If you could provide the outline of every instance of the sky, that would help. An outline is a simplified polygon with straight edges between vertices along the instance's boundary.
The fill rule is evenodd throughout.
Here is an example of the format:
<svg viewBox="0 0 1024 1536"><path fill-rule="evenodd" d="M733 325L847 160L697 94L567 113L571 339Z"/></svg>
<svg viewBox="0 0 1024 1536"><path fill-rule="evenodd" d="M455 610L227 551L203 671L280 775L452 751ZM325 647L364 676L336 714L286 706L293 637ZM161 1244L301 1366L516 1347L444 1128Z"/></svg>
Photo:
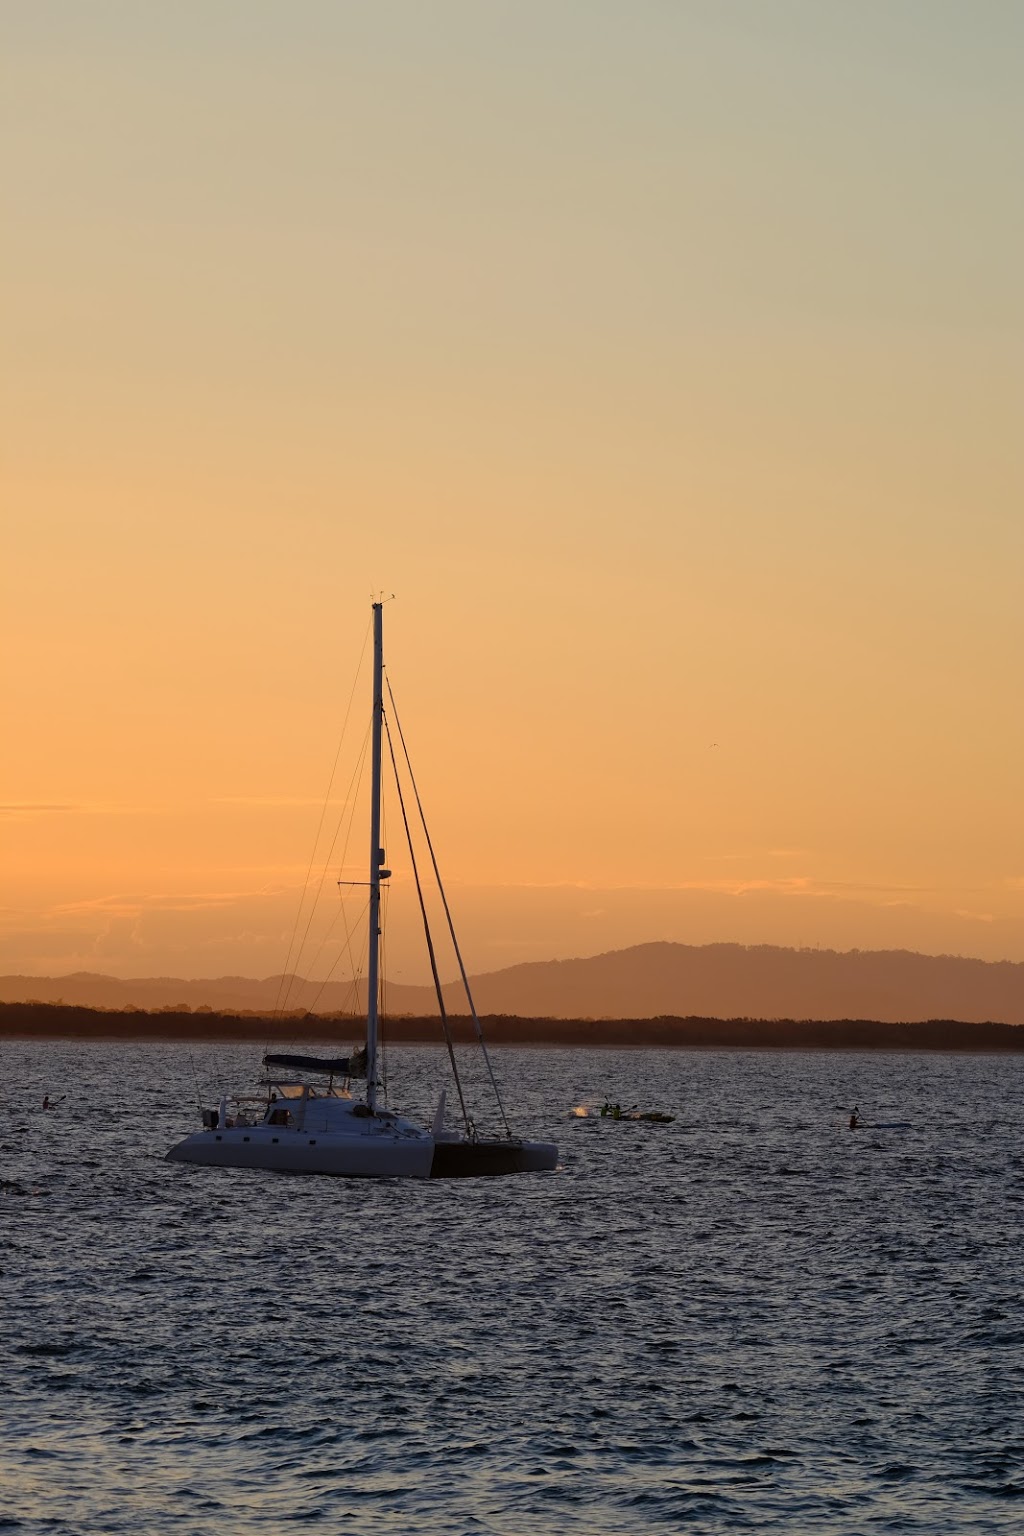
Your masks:
<svg viewBox="0 0 1024 1536"><path fill-rule="evenodd" d="M2 679L0 972L268 976L286 968L309 870L333 902L363 855L329 867L327 827L365 791L344 766L366 727L370 685L355 686L374 594L386 593L386 659L470 970L599 952L650 939L909 949L1024 960L1024 603L1024 191L1023 7L1008 0L383 0L35 1L2 9ZM400 858L395 867L389 947L396 977L424 979Z"/></svg>

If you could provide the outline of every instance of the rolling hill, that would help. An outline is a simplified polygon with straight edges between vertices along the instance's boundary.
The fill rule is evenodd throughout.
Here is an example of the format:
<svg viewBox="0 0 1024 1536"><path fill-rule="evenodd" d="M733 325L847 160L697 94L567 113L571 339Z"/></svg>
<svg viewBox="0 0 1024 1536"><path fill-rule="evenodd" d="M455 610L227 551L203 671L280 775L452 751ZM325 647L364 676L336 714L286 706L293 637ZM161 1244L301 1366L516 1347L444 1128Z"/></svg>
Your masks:
<svg viewBox="0 0 1024 1536"><path fill-rule="evenodd" d="M538 1018L647 1018L670 1015L713 1018L868 1019L890 1022L943 1018L972 1022L1024 1023L1024 964L894 951L797 950L721 943L698 946L659 941L585 958L525 963L471 979L478 1012ZM257 980L240 977L208 979L152 978L127 980L85 972L56 977L0 976L0 1001L36 1000L108 1008L173 1008L273 1011L282 992L280 976ZM317 1012L359 1011L351 983L330 983L322 987L296 979L288 994L288 1007L314 1007ZM435 1010L432 989L391 984L386 995L390 1013L423 1014ZM446 1007L455 1014L467 1011L461 989L455 984L445 987Z"/></svg>

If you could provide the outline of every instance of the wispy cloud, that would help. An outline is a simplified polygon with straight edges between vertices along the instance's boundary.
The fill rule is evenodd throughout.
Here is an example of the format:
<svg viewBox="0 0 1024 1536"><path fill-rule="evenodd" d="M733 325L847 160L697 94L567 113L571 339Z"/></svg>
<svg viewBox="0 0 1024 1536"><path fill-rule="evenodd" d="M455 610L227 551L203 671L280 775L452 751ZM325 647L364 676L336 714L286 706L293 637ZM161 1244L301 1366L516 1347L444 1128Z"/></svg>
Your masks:
<svg viewBox="0 0 1024 1536"><path fill-rule="evenodd" d="M733 863L738 862L755 863L760 859L802 858L807 860L813 856L813 850L801 847L771 847L769 848L750 848L740 851L730 851L707 855L707 861L711 863L722 862Z"/></svg>
<svg viewBox="0 0 1024 1536"><path fill-rule="evenodd" d="M734 881L707 882L692 888L721 891L727 894L742 895L752 892L770 892L782 895L823 895L832 893L820 887L809 876L791 876L774 878L752 878Z"/></svg>
<svg viewBox="0 0 1024 1536"><path fill-rule="evenodd" d="M352 802L344 799L324 802L321 798L292 796L266 796L226 796L210 797L209 804L264 808L320 807L342 809Z"/></svg>
<svg viewBox="0 0 1024 1536"><path fill-rule="evenodd" d="M59 917L93 914L119 915L124 916L135 915L142 910L142 903L139 898L117 895L107 895L99 897L89 898L58 904L50 909L49 915Z"/></svg>
<svg viewBox="0 0 1024 1536"><path fill-rule="evenodd" d="M166 816L175 813L178 808L167 806L91 803L51 802L9 802L0 805L0 817L17 820L50 815L74 815L90 817Z"/></svg>
<svg viewBox="0 0 1024 1536"><path fill-rule="evenodd" d="M142 895L112 894L60 904L51 909L53 915L65 918L70 916L94 914L125 917L135 917L147 912L190 912L231 908L242 903L280 894L279 888L273 891L234 891L191 893L159 893Z"/></svg>
<svg viewBox="0 0 1024 1536"><path fill-rule="evenodd" d="M852 893L858 895L924 895L937 894L939 888L934 886L903 883L876 883L848 881L823 881L818 883L820 889L826 893Z"/></svg>
<svg viewBox="0 0 1024 1536"><path fill-rule="evenodd" d="M636 882L613 884L583 881L577 882L504 882L480 888L505 891L576 892L595 896L640 895L656 896L689 893L703 893L739 896L753 892L800 896L806 895L837 899L869 900L893 896L924 895L937 894L937 888L907 884L880 884L821 880L811 875L737 876L666 882ZM469 888L470 882L452 882Z"/></svg>
<svg viewBox="0 0 1024 1536"><path fill-rule="evenodd" d="M14 802L0 805L0 815L18 819L31 816L54 814L79 813L85 810L82 806L70 803L52 803Z"/></svg>

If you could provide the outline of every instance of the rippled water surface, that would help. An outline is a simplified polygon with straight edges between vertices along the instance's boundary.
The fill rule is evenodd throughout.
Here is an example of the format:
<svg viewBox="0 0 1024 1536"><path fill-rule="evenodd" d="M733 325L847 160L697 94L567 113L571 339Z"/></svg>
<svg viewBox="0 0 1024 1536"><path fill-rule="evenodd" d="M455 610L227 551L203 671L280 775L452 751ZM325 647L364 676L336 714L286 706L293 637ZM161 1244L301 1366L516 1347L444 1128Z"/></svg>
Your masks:
<svg viewBox="0 0 1024 1536"><path fill-rule="evenodd" d="M195 1124L193 1064L188 1045L2 1044L0 1265L5 1371L0 1448L0 1532L263 1532L292 1528L390 1533L835 1532L1024 1531L1024 1385L1021 1058L843 1053L496 1051L516 1130L560 1141L558 1172L498 1180L364 1183L166 1164L161 1153ZM444 1070L440 1052L411 1048L391 1053L394 1100L429 1116ZM213 1045L192 1051L200 1082L252 1080L256 1050ZM605 1097L675 1112L670 1126L570 1118L572 1105ZM868 1120L909 1125L850 1133L838 1107L856 1101ZM54 1112L41 1111L43 1093L69 1095Z"/></svg>

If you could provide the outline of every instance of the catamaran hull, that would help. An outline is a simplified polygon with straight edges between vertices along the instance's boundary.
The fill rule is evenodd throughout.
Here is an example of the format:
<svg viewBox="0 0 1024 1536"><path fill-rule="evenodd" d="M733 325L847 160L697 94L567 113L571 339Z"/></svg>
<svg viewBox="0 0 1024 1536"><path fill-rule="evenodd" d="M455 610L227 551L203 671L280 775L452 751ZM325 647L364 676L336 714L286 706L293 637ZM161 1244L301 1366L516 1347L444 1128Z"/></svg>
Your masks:
<svg viewBox="0 0 1024 1536"><path fill-rule="evenodd" d="M430 1177L435 1178L448 1178L509 1175L526 1172L554 1170L557 1166L558 1150L556 1144L515 1140L439 1140L435 1142Z"/></svg>
<svg viewBox="0 0 1024 1536"><path fill-rule="evenodd" d="M357 1178L430 1177L435 1147L430 1136L388 1138L384 1136L318 1136L314 1141L291 1132L274 1139L249 1133L246 1137L229 1129L223 1132L203 1131L189 1136L168 1151L165 1159L204 1166L259 1169L285 1173L314 1173Z"/></svg>

